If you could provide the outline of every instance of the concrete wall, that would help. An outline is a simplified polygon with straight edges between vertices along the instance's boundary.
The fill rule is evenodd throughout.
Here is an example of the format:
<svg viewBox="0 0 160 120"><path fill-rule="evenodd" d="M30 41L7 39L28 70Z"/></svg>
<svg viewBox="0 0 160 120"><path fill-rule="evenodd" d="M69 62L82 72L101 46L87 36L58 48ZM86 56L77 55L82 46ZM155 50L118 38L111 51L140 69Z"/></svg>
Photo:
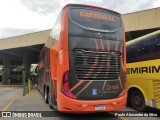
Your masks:
<svg viewBox="0 0 160 120"><path fill-rule="evenodd" d="M123 18L126 32L131 31L141 30L148 29L156 28L160 28L160 7L158 8L156 8L148 10L138 12L126 14L123 15Z"/></svg>

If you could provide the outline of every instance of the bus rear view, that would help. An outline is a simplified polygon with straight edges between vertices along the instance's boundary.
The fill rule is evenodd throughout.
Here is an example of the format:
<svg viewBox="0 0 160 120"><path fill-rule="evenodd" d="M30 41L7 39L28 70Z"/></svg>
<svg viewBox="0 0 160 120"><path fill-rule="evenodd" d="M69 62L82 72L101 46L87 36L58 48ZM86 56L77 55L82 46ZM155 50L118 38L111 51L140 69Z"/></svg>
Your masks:
<svg viewBox="0 0 160 120"><path fill-rule="evenodd" d="M125 71L126 67L125 38L124 29L121 16L119 13L109 10L97 7L92 6L80 5L68 5L63 8L62 13L62 18L61 22L62 26L62 32L59 37L59 62L57 68L59 69L58 74L57 80L51 79L57 83L56 91L56 95L55 99L58 110L62 111L73 112L87 112L106 111L110 111L119 109L125 107L126 103L126 91L125 84L126 78ZM50 54L50 58L55 57ZM55 94L55 88L53 88ZM52 68L51 73L52 75Z"/></svg>

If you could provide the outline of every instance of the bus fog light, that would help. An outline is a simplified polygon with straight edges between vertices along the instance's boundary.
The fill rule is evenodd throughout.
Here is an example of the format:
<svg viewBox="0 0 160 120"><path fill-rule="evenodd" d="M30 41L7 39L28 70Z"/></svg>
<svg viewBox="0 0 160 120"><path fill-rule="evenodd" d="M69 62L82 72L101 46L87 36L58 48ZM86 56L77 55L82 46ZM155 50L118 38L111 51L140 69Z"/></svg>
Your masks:
<svg viewBox="0 0 160 120"><path fill-rule="evenodd" d="M87 107L87 104L82 104L82 107Z"/></svg>
<svg viewBox="0 0 160 120"><path fill-rule="evenodd" d="M114 105L115 105L118 103L116 102L111 103Z"/></svg>

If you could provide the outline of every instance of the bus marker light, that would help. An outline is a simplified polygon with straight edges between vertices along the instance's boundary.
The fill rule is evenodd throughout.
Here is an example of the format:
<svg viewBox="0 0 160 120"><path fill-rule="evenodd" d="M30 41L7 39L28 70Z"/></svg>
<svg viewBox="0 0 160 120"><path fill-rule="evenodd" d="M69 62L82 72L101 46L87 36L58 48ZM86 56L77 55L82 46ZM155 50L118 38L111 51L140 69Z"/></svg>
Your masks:
<svg viewBox="0 0 160 120"><path fill-rule="evenodd" d="M87 107L87 104L82 104L82 107Z"/></svg>
<svg viewBox="0 0 160 120"><path fill-rule="evenodd" d="M118 103L116 102L111 103L114 105L115 105Z"/></svg>

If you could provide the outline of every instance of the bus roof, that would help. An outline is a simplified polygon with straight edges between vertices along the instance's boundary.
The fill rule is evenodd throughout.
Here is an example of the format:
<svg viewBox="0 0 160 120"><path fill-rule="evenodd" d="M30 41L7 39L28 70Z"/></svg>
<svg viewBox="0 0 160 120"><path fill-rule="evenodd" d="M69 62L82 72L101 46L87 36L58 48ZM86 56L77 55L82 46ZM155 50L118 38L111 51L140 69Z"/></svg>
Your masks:
<svg viewBox="0 0 160 120"><path fill-rule="evenodd" d="M134 44L136 42L148 37L155 34L160 33L160 30L157 30L157 31L150 33L146 35L140 37L127 42L126 45Z"/></svg>
<svg viewBox="0 0 160 120"><path fill-rule="evenodd" d="M64 8L68 8L73 6L74 8L74 6L79 7L88 7L92 9L101 10L106 10L112 12L121 16L122 15L118 12L108 9L100 7L88 5L80 4L68 4L64 6Z"/></svg>

